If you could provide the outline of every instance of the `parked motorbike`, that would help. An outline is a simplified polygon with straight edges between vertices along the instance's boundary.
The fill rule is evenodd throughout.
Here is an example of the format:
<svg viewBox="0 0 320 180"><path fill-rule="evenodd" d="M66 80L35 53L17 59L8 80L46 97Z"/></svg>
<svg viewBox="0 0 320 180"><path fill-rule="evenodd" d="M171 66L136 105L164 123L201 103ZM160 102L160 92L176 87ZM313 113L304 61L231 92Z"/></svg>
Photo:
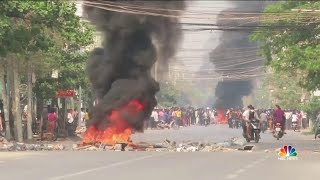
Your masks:
<svg viewBox="0 0 320 180"><path fill-rule="evenodd" d="M274 129L273 136L278 140L283 137L284 133L282 129L281 123L276 123Z"/></svg>
<svg viewBox="0 0 320 180"><path fill-rule="evenodd" d="M247 133L244 134L244 137L248 143L249 142L252 140L253 140L257 143L258 143L260 139L260 135L261 129L259 120L251 120L250 122L249 129L250 133L250 137L247 136Z"/></svg>

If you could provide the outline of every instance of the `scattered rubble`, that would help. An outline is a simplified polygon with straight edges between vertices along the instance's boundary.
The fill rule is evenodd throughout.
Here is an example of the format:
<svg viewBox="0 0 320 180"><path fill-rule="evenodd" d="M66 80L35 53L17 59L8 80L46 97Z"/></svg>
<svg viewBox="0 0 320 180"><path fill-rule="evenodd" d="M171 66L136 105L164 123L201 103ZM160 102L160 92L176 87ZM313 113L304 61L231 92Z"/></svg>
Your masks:
<svg viewBox="0 0 320 180"><path fill-rule="evenodd" d="M222 147L230 147L231 146L231 142L220 142L222 143L217 143L217 146Z"/></svg>
<svg viewBox="0 0 320 180"><path fill-rule="evenodd" d="M254 146L246 146L245 140L237 138L232 138L228 141L217 143L207 143L190 141L186 141L178 144L174 141L171 141L167 139L161 143L152 144L144 142L140 142L133 144L132 142L124 143L118 143L113 145L97 143L85 144L73 144L69 146L66 146L62 144L54 143L47 143L43 142L35 144L20 143L12 142L8 142L5 138L0 138L0 151L61 151L65 150L82 151L138 151L171 152L227 152L240 150L243 151L251 151ZM235 146L234 149L230 147ZM241 146L241 148L237 147Z"/></svg>
<svg viewBox="0 0 320 180"><path fill-rule="evenodd" d="M269 153L271 151L267 149L263 151L266 153Z"/></svg>
<svg viewBox="0 0 320 180"><path fill-rule="evenodd" d="M0 136L0 145L3 144L7 144L8 142L5 138Z"/></svg>
<svg viewBox="0 0 320 180"><path fill-rule="evenodd" d="M60 151L64 150L67 148L63 145L61 144L48 144L44 143L32 144L16 142L9 142L3 138L0 138L0 151L53 151L51 150Z"/></svg>
<svg viewBox="0 0 320 180"><path fill-rule="evenodd" d="M75 133L78 137L82 138L87 129L85 128L87 127L78 127L75 132Z"/></svg>
<svg viewBox="0 0 320 180"><path fill-rule="evenodd" d="M238 148L238 150L243 151L249 151L253 150L254 146L252 145L247 145L241 148Z"/></svg>
<svg viewBox="0 0 320 180"><path fill-rule="evenodd" d="M242 138L231 138L231 145L237 145L242 146L246 145L246 140Z"/></svg>

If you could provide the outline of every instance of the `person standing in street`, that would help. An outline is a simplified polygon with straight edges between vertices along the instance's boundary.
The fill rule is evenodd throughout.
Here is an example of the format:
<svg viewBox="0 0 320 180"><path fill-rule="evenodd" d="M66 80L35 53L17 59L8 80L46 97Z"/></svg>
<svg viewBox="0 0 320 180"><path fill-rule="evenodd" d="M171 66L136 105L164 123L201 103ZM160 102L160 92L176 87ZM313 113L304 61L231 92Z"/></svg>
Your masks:
<svg viewBox="0 0 320 180"><path fill-rule="evenodd" d="M80 119L80 123L79 127L85 127L86 126L85 117L85 108L81 108Z"/></svg>
<svg viewBox="0 0 320 180"><path fill-rule="evenodd" d="M171 115L172 121L174 121L177 125L178 123L178 119L177 114L175 110L176 109L172 109Z"/></svg>
<svg viewBox="0 0 320 180"><path fill-rule="evenodd" d="M263 131L268 129L268 123L267 119L268 121L267 116L268 116L266 112L265 113L264 109L260 115L260 118L263 129L264 127Z"/></svg>
<svg viewBox="0 0 320 180"><path fill-rule="evenodd" d="M86 126L87 128L88 126L88 122L90 118L89 117L89 111L87 108L86 111L84 115L84 119Z"/></svg>
<svg viewBox="0 0 320 180"><path fill-rule="evenodd" d="M56 110L53 108L51 108L49 112L47 117L48 121L48 131L49 133L54 134L54 129L55 129L58 118L57 113L56 115Z"/></svg>
<svg viewBox="0 0 320 180"><path fill-rule="evenodd" d="M295 111L294 110L291 118L291 123L292 121L291 126L292 127L294 123L298 123L298 119L297 115Z"/></svg>
<svg viewBox="0 0 320 180"><path fill-rule="evenodd" d="M67 115L67 127L68 135L70 136L74 136L75 129L74 128L75 124L74 123L74 114L72 109L69 109Z"/></svg>
<svg viewBox="0 0 320 180"><path fill-rule="evenodd" d="M150 121L151 125L151 129L153 129L157 127L157 123L159 119L157 110L155 108L152 112Z"/></svg>
<svg viewBox="0 0 320 180"><path fill-rule="evenodd" d="M200 124L199 111L199 110L198 108L195 112L195 117L196 119L195 124L198 125Z"/></svg>
<svg viewBox="0 0 320 180"><path fill-rule="evenodd" d="M160 109L158 112L158 116L160 121L164 121L164 109Z"/></svg>
<svg viewBox="0 0 320 180"><path fill-rule="evenodd" d="M176 114L177 116L179 126L183 126L182 119L182 113L180 108L177 108Z"/></svg>
<svg viewBox="0 0 320 180"><path fill-rule="evenodd" d="M301 111L298 111L297 114L298 125L301 130L302 127L302 116Z"/></svg>
<svg viewBox="0 0 320 180"><path fill-rule="evenodd" d="M285 110L287 111L283 111L285 112L285 116L286 120L285 123L285 127L287 127L289 129L291 126L292 112L291 110Z"/></svg>

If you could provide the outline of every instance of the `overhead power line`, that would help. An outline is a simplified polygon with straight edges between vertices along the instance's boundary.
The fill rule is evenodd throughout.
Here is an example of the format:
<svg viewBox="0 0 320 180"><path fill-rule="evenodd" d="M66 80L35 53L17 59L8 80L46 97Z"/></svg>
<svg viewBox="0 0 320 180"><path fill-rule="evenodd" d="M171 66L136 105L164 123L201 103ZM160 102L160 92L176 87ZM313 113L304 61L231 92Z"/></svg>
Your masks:
<svg viewBox="0 0 320 180"><path fill-rule="evenodd" d="M178 10L182 12L179 13L175 11L177 13L168 13L172 11L167 9L163 9L166 13L161 12L157 9L152 7L146 7L156 12L148 11L144 10L146 6L132 8L132 5L125 5L127 6L120 5L110 4L110 2L100 2L84 1L84 5L97 8L115 12L142 15L156 16L172 18L196 19L205 19L207 20L212 19L216 19L216 16L208 15L202 13L198 13L197 15L190 14L192 15L187 15L188 10L184 12L184 16L181 16L183 10ZM245 20L245 19L253 21L253 20L257 21L262 20L274 20L289 19L293 21L300 22L305 18L312 18L314 13L315 12L303 13L300 17L292 16L292 13L264 13L266 14L260 13L239 13L241 12L231 13L229 12L224 15L227 17L219 17L220 20L225 20L229 19L238 20ZM216 15L223 16L224 14L218 11ZM253 16L247 16L251 14ZM260 16L263 14L265 16Z"/></svg>

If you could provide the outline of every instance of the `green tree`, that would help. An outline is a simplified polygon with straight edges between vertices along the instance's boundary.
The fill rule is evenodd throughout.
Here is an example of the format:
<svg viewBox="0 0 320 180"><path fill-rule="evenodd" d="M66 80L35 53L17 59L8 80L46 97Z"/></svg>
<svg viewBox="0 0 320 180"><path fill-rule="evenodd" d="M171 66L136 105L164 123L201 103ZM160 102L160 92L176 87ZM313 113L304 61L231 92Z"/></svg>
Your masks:
<svg viewBox="0 0 320 180"><path fill-rule="evenodd" d="M160 83L160 90L157 94L156 96L158 104L158 106L163 107L172 107L177 105L177 102L178 100L181 96L181 94L172 83Z"/></svg>
<svg viewBox="0 0 320 180"><path fill-rule="evenodd" d="M272 91L271 93L272 97L277 102L273 102L279 104L281 107L291 109L299 109L301 105L301 97L303 93L302 94L303 91L301 87L299 87L297 78L283 72L281 73L275 73L268 76L267 77L265 81L266 88L270 91Z"/></svg>
<svg viewBox="0 0 320 180"><path fill-rule="evenodd" d="M41 91L45 89L51 84L47 76L52 69L61 69L63 73L66 68L71 73L77 71L79 76L84 69L84 64L83 60L87 55L86 51L81 51L83 48L92 43L93 35L93 30L88 24L81 21L79 17L75 15L76 9L75 4L69 1L60 0L54 1L34 1L30 0L20 1L11 1L7 0L0 3L0 47L1 63L2 67L6 67L12 70L11 76L13 77L12 89L14 93L13 104L13 109L14 117L17 127L17 140L22 141L20 110L19 91L20 72L27 69L27 76L29 88L28 95L32 95L32 91L30 78L33 71L37 73L38 79L44 78L48 81L43 81L47 86L42 86L35 88ZM73 81L67 78L63 77L61 84L65 86L71 86L77 84L78 77ZM32 117L28 116L28 120L29 138L31 134L31 123ZM28 104L31 104L31 96ZM28 68L22 68L23 65ZM39 98L45 98L44 96Z"/></svg>
<svg viewBox="0 0 320 180"><path fill-rule="evenodd" d="M310 118L314 123L315 121L317 116L320 111L320 98L316 97L313 98L307 103L302 106L303 111L304 111L308 114L308 118ZM312 130L313 132L315 129L315 127L313 127Z"/></svg>
<svg viewBox="0 0 320 180"><path fill-rule="evenodd" d="M292 9L313 9L320 10L320 2L314 1L291 1L283 1L272 4L266 7L264 11L265 13L261 18L260 27L251 35L251 39L260 43L262 55L266 57L270 66L274 69L276 73L281 72L285 72L298 77L298 82L300 86L309 90L314 90L320 87L320 47L319 43L320 25L320 12L296 12Z"/></svg>

